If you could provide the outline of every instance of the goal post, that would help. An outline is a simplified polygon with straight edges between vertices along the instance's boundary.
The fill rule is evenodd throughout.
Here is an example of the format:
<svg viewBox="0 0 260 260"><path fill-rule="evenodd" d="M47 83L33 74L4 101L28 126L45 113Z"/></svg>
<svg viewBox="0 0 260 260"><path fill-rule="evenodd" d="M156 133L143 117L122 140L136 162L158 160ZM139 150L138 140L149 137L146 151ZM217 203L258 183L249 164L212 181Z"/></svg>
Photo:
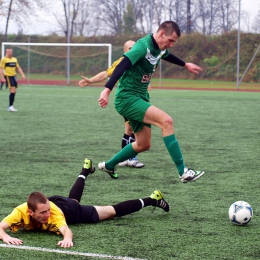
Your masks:
<svg viewBox="0 0 260 260"><path fill-rule="evenodd" d="M66 68L69 63L69 70L67 70L67 79L70 77L68 71L72 72L71 67L75 67L76 70L79 66L82 70L78 72L81 73L84 71L84 66L92 67L92 66L96 68L96 70L92 70L89 73L95 74L111 66L112 62L112 44L108 43L35 43L27 42L29 43L13 42L2 42L2 47L1 51L2 59L5 55L6 48L12 48L16 47L19 48L25 52L27 52L22 55L23 59L18 57L18 61L21 66L28 74L28 84L30 84L30 74L31 70L36 71L36 67L39 69L42 63L44 67L43 59L48 57L52 60L46 62L48 66L54 63L60 59L62 59L59 65L54 65L48 70L53 70L53 66L61 73L66 74ZM73 66L69 61L75 59ZM27 69L22 66L21 64L27 64ZM31 52L33 54L39 57L31 57ZM80 50L73 47L84 47ZM77 53L73 57L73 52ZM93 60L90 65L89 60ZM17 57L16 52L13 56ZM32 50L33 47L38 49ZM103 56L107 54L107 58ZM99 63L103 63L101 67ZM76 68L75 64L78 64L77 68ZM54 47L58 49L53 50ZM102 60L100 57L103 55ZM52 47L52 49L47 49ZM34 60L34 63L31 61Z"/></svg>

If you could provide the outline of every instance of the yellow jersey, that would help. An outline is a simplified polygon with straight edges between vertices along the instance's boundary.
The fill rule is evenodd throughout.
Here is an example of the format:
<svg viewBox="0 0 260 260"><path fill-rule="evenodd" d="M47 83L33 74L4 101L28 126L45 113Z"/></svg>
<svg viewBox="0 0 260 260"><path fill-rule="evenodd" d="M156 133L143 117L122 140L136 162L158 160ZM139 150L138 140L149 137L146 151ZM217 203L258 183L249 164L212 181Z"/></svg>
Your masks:
<svg viewBox="0 0 260 260"><path fill-rule="evenodd" d="M4 70L4 75L9 76L15 76L16 74L16 69L18 69L20 67L18 62L17 58L13 57L12 58L4 57L1 61L0 67Z"/></svg>
<svg viewBox="0 0 260 260"><path fill-rule="evenodd" d="M23 228L27 230L34 230L36 229L49 231L54 232L57 234L60 234L59 228L63 226L67 226L66 220L64 215L60 209L52 202L50 200L50 211L51 213L47 223L39 225L41 226L39 227L35 227L32 220L28 210L27 202L24 203L20 205L15 208L14 209L11 214L4 218L3 221L7 222L9 225L10 230L13 232L17 232L19 228Z"/></svg>
<svg viewBox="0 0 260 260"><path fill-rule="evenodd" d="M117 60L113 62L113 63L106 71L108 75L108 77L110 77L117 66L121 61L124 57L122 57Z"/></svg>

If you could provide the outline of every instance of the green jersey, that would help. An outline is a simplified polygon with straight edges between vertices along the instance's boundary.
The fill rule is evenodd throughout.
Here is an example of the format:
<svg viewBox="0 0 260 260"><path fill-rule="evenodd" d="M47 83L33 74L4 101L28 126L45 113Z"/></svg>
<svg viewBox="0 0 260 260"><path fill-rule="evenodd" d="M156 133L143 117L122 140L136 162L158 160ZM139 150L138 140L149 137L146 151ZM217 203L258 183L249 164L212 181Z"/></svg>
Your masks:
<svg viewBox="0 0 260 260"><path fill-rule="evenodd" d="M125 71L119 81L118 90L117 88L116 98L125 98L132 94L137 95L146 99L149 100L149 97L147 89L151 79L153 73L158 65L161 58L167 57L169 53L167 49L163 51L158 48L155 48L153 42L152 37L150 34L138 40L133 46L131 50L124 54L124 56L128 57L132 64L132 65L129 69Z"/></svg>

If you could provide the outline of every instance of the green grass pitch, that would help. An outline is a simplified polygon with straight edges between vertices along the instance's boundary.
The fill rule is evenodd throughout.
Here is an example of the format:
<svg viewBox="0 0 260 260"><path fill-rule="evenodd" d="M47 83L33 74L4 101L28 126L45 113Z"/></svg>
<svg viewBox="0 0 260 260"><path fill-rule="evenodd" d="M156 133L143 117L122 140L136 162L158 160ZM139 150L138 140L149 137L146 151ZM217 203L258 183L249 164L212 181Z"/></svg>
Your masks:
<svg viewBox="0 0 260 260"><path fill-rule="evenodd" d="M146 208L134 214L93 225L76 225L70 226L74 234L74 247L66 250L105 255L154 260L185 259L189 260L206 259L228 259L251 260L260 258L259 235L260 224L259 215L260 131L260 93L208 91L156 90L150 91L151 103L167 112L174 120L175 132L180 144L187 166L199 170L205 170L205 175L196 182L184 184L180 182L176 169L163 143L160 129L153 127L151 150L138 155L139 160L146 165L141 169L118 167L119 180L113 180L105 173L98 170L92 175L88 177L82 203L96 205L110 205L124 200L147 197L156 189L160 189L171 204L170 212L166 213L159 209ZM33 191L38 190L49 196L56 194L67 196L70 188L80 171L85 157L91 157L96 165L101 161L107 160L121 148L121 140L124 130L122 117L118 115L113 106L114 92L110 95L110 102L107 108L101 109L97 102L102 88L53 87L39 86L19 86L14 105L18 109L17 113L7 112L9 91L4 89L0 91L0 204L0 219L4 218L17 205L26 201L27 196ZM0 259L101 259L101 256L91 257L0 247ZM15 235L24 241L24 246L52 249L61 249L55 245L62 238L54 234L47 233L18 231ZM254 216L248 226L242 227L233 225L228 221L228 208L236 200L245 200L253 206Z"/></svg>

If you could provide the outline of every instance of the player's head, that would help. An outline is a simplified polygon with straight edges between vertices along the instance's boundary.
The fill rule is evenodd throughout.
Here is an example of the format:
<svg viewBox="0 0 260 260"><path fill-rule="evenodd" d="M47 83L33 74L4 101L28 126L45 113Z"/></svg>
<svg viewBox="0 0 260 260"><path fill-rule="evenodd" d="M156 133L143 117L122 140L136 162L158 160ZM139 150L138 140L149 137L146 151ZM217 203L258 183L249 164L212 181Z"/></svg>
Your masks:
<svg viewBox="0 0 260 260"><path fill-rule="evenodd" d="M35 220L41 223L47 223L48 219L50 216L50 203L46 196L43 193L39 192L33 192L28 196L27 203L28 207L28 211L31 217Z"/></svg>
<svg viewBox="0 0 260 260"><path fill-rule="evenodd" d="M13 54L13 50L11 48L7 48L6 51L6 56L9 58L11 58Z"/></svg>
<svg viewBox="0 0 260 260"><path fill-rule="evenodd" d="M135 41L129 40L124 43L123 52L125 53L129 51L133 46L135 43Z"/></svg>
<svg viewBox="0 0 260 260"><path fill-rule="evenodd" d="M162 23L157 30L157 32L162 30L164 31L166 36L171 35L175 32L179 38L181 35L180 29L178 25L178 24L173 21L166 21Z"/></svg>
<svg viewBox="0 0 260 260"><path fill-rule="evenodd" d="M181 35L180 29L177 23L176 23L172 21L164 21L159 27L154 35L153 35L158 45L161 50L164 50L170 47L172 47L177 40Z"/></svg>

